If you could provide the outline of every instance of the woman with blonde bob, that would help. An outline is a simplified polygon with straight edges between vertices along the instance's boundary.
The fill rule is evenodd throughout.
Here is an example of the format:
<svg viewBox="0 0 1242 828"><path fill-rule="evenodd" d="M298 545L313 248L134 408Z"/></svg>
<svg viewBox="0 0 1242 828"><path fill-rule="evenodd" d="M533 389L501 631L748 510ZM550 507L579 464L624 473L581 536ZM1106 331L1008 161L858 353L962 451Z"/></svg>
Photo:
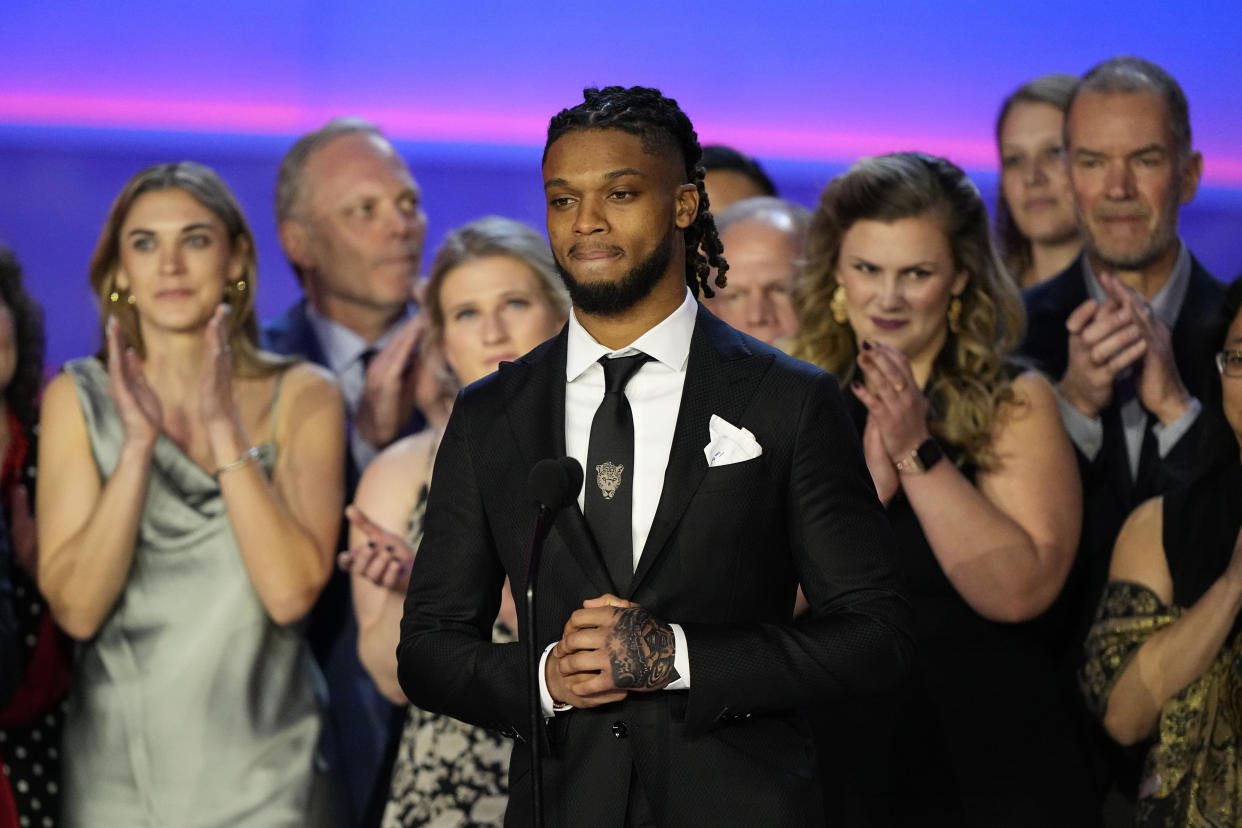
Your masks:
<svg viewBox="0 0 1242 828"><path fill-rule="evenodd" d="M314 663L299 624L330 575L342 496L343 404L336 386L318 368L279 360L257 350L253 302L256 272L254 239L233 196L212 170L184 161L147 168L130 179L112 206L91 262L90 283L102 307L104 345L98 356L70 361L48 387L43 407L37 523L40 539L38 581L61 628L81 642L65 729L63 819L69 825L295 826L336 824L313 773L320 724Z"/></svg>
<svg viewBox="0 0 1242 828"><path fill-rule="evenodd" d="M569 300L546 239L537 231L509 219L492 217L477 220L450 233L436 255L425 288L422 305L429 323L424 358L443 367L443 392L438 403L421 403L430 428L388 447L367 469L360 482L354 504L346 511L351 522L350 551L342 554L339 565L350 570L358 625L360 659L383 694L398 704L406 701L397 680L396 646L410 571L422 534L422 523L434 457L457 390L495 371L500 362L513 361L557 333L568 318ZM437 824L502 825L507 801L510 741L492 732L411 707L398 749L388 803L383 816L383 828ZM506 584L493 632L494 641L514 641L518 623L512 597Z"/></svg>
<svg viewBox="0 0 1242 828"><path fill-rule="evenodd" d="M932 806L943 823L964 826L1078 825L1089 801L1049 656L1018 623L1034 619L1051 606L1068 574L1078 538L1081 498L1073 452L1061 426L1051 386L1039 374L1017 370L1007 359L1020 337L1023 320L1019 295L999 262L990 237L986 210L977 190L960 169L942 159L913 152L862 159L826 187L812 221L798 303L802 326L793 353L834 373L849 390L869 469L900 542L895 566L915 615L922 665L911 685L884 706L831 724L829 754L848 757L858 796L876 824L907 824Z"/></svg>

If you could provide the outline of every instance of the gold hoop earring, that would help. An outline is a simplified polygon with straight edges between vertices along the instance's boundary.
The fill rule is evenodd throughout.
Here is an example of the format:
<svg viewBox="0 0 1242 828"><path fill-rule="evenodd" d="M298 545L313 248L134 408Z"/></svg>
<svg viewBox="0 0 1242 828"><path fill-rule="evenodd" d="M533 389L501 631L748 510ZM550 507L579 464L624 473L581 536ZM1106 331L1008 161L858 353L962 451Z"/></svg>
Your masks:
<svg viewBox="0 0 1242 828"><path fill-rule="evenodd" d="M962 299L958 296L953 296L948 306L946 314L949 328L952 333L956 334L960 333L960 319L963 307Z"/></svg>
<svg viewBox="0 0 1242 828"><path fill-rule="evenodd" d="M840 325L844 326L848 324L848 315L845 291L843 286L839 284L835 289L829 304L830 311L834 320Z"/></svg>

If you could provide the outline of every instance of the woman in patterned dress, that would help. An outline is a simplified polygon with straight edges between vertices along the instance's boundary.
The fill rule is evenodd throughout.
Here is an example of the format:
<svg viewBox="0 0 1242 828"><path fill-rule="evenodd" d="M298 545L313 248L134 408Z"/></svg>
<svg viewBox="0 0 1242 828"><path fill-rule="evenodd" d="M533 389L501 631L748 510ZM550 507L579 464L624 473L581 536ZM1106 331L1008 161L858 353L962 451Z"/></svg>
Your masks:
<svg viewBox="0 0 1242 828"><path fill-rule="evenodd" d="M423 350L425 369L430 375L437 364L443 366L438 403L423 404L430 428L391 446L368 466L347 515L352 523L350 550L340 556L340 566L351 570L355 610L358 618L360 658L382 692L398 704L406 701L398 684L395 651L410 568L422 534L422 521L435 453L456 389L492 373L501 361L512 361L555 334L567 319L569 302L545 239L533 229L506 219L485 217L451 233L438 252L426 285L424 306L429 328ZM510 743L500 735L411 707L398 749L389 799L383 818L383 828L417 826L501 826L507 802ZM493 632L494 641L515 641L516 611L507 585Z"/></svg>
<svg viewBox="0 0 1242 828"><path fill-rule="evenodd" d="M1091 707L1115 741L1145 750L1134 824L1140 828L1209 828L1242 825L1242 553L1242 299L1242 278L1227 289L1222 316L1222 351L1215 357L1221 383L1204 396L1203 468L1191 481L1139 506L1126 521L1116 541L1107 583L1088 640L1081 684Z"/></svg>

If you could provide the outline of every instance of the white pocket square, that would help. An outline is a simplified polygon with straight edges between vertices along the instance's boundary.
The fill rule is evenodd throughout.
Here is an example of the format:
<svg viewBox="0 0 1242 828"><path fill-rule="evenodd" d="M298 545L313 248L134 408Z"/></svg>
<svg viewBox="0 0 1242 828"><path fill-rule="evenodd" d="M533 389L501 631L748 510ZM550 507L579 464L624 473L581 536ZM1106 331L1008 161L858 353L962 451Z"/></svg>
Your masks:
<svg viewBox="0 0 1242 828"><path fill-rule="evenodd" d="M751 432L744 428L739 428L727 422L717 415L712 415L709 424L709 444L703 449L709 467L721 466L741 462L759 457L762 453L762 449Z"/></svg>

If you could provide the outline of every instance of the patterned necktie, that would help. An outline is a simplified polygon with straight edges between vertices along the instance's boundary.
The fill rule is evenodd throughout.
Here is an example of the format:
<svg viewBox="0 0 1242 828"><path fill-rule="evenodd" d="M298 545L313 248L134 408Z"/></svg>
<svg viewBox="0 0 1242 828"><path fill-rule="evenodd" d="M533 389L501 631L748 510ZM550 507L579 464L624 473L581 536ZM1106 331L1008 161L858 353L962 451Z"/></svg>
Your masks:
<svg viewBox="0 0 1242 828"><path fill-rule="evenodd" d="M627 383L650 357L644 353L632 356L611 359L605 356L599 360L605 371L605 393L592 421L586 473L585 515L606 563L610 576L620 595L627 594L633 572L632 505L634 462L634 436L632 412L624 391Z"/></svg>

